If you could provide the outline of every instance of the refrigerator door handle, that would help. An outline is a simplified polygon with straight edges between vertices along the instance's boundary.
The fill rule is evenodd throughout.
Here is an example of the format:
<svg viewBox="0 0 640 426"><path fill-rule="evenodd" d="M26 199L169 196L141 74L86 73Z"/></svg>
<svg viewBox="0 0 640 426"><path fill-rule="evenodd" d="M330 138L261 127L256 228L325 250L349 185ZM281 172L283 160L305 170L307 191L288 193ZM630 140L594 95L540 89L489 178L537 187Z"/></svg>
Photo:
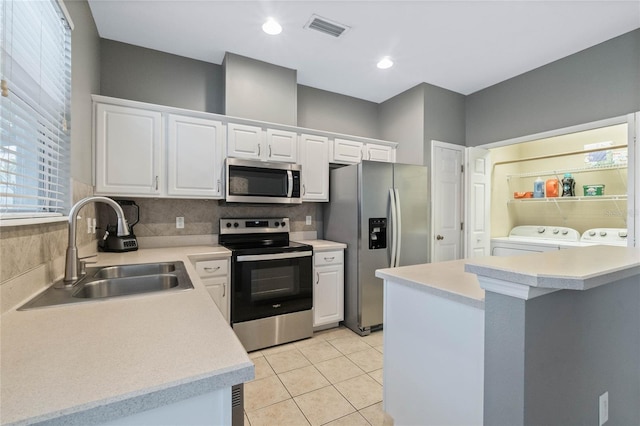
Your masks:
<svg viewBox="0 0 640 426"><path fill-rule="evenodd" d="M390 187L389 191L390 203L390 207L392 235L392 245L391 252L390 267L395 267L396 257L396 252L397 246L396 242L397 236L397 215L395 195L394 189Z"/></svg>
<svg viewBox="0 0 640 426"><path fill-rule="evenodd" d="M397 188L394 188L396 203L397 228L396 245L396 254L395 267L399 266L400 262L402 237L402 226L401 211L402 213L401 207L399 191Z"/></svg>

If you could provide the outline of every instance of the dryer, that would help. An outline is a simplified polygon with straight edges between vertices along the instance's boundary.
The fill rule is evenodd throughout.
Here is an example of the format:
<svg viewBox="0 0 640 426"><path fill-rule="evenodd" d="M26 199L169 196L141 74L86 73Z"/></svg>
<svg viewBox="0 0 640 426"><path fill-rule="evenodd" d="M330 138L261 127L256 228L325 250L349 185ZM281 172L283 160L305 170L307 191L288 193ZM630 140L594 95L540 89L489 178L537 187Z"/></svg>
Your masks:
<svg viewBox="0 0 640 426"><path fill-rule="evenodd" d="M491 243L491 255L498 256L509 256L551 251L580 246L580 233L576 230L572 228L557 226L547 226L526 225L514 227L510 232L508 237L502 237L492 238Z"/></svg>
<svg viewBox="0 0 640 426"><path fill-rule="evenodd" d="M605 245L624 246L628 246L627 233L627 228L593 228L595 229L590 229L584 232L580 240L581 245Z"/></svg>

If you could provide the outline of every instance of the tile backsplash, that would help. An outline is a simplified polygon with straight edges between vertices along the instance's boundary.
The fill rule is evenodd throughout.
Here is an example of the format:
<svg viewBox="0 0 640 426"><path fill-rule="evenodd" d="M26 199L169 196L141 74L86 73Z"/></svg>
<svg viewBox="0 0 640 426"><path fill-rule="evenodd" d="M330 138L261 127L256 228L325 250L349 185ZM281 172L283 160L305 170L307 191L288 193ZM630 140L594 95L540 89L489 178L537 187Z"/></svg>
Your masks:
<svg viewBox="0 0 640 426"><path fill-rule="evenodd" d="M4 283L10 279L44 264L48 265L50 280L54 279L63 272L54 267L54 261L58 258L64 256L68 241L68 221L33 225L3 226L0 230L0 283ZM72 189L74 202L93 194L93 187L79 182L73 181ZM96 239L95 234L87 234L86 229L86 222L78 222L77 246L82 247ZM95 217L95 205L91 204L84 207L80 212L81 217Z"/></svg>
<svg viewBox="0 0 640 426"><path fill-rule="evenodd" d="M267 205L227 203L223 201L209 200L162 199L132 198L139 207L139 222L133 228L134 234L139 237L175 236L219 234L219 219L229 217L246 218L261 217L290 217L291 232L312 231L317 231L320 237L322 230L322 203L305 203L298 205ZM107 224L116 225L116 216L111 208L98 204L98 217L99 235L101 235ZM184 228L176 229L176 217L184 217ZM134 220L133 215L134 209L127 208L126 214L129 221ZM312 225L305 225L306 216L312 216Z"/></svg>

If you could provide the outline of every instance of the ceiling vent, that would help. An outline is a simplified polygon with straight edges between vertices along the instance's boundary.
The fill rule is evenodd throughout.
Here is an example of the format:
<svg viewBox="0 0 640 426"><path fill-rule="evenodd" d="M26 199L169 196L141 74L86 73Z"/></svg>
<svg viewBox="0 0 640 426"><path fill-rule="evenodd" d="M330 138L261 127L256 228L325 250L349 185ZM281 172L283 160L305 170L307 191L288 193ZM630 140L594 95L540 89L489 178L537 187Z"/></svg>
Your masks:
<svg viewBox="0 0 640 426"><path fill-rule="evenodd" d="M334 37L338 37L342 36L345 32L349 30L349 27L316 15L312 15L307 23L304 28L308 28L330 35Z"/></svg>

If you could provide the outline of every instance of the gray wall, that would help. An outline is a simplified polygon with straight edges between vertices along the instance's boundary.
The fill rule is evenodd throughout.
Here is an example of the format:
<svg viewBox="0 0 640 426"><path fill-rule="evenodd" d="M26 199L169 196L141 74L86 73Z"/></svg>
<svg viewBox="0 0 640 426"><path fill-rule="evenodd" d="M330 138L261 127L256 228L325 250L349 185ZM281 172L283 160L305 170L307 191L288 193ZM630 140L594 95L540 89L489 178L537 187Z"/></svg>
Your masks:
<svg viewBox="0 0 640 426"><path fill-rule="evenodd" d="M297 117L297 126L371 138L379 138L378 121L378 104L371 102L298 84Z"/></svg>
<svg viewBox="0 0 640 426"><path fill-rule="evenodd" d="M120 98L213 113L224 113L224 86L222 66L109 40L101 39L100 94Z"/></svg>
<svg viewBox="0 0 640 426"><path fill-rule="evenodd" d="M380 104L379 109L380 137L400 143L396 155L398 162L413 164L429 164L429 153L432 139L461 145L465 144L465 96L461 94L426 83L422 83Z"/></svg>
<svg viewBox="0 0 640 426"><path fill-rule="evenodd" d="M466 145L471 146L523 136L622 115L640 110L640 29L638 29L542 67L500 83L468 96L466 102Z"/></svg>
<svg viewBox="0 0 640 426"><path fill-rule="evenodd" d="M433 140L456 144L465 146L465 96L456 92L426 83L422 83L424 91L424 141L428 144Z"/></svg>
<svg viewBox="0 0 640 426"><path fill-rule="evenodd" d="M224 114L232 116L290 125L297 125L297 71L231 53L226 53L223 63L225 86L225 107Z"/></svg>
<svg viewBox="0 0 640 426"><path fill-rule="evenodd" d="M381 139L398 142L396 157L397 162L411 164L422 164L424 135L424 87L418 85L379 104L379 126Z"/></svg>
<svg viewBox="0 0 640 426"><path fill-rule="evenodd" d="M71 115L71 177L77 181L88 184L92 184L92 121L91 94L100 93L100 41L94 21L88 3L84 1L69 1L65 3L74 24L72 35L72 92Z"/></svg>
<svg viewBox="0 0 640 426"><path fill-rule="evenodd" d="M587 291L560 291L526 301L487 292L485 304L485 424L562 425L598 424L599 395L609 391L609 425L640 425L640 348L640 287L637 276L629 278Z"/></svg>

